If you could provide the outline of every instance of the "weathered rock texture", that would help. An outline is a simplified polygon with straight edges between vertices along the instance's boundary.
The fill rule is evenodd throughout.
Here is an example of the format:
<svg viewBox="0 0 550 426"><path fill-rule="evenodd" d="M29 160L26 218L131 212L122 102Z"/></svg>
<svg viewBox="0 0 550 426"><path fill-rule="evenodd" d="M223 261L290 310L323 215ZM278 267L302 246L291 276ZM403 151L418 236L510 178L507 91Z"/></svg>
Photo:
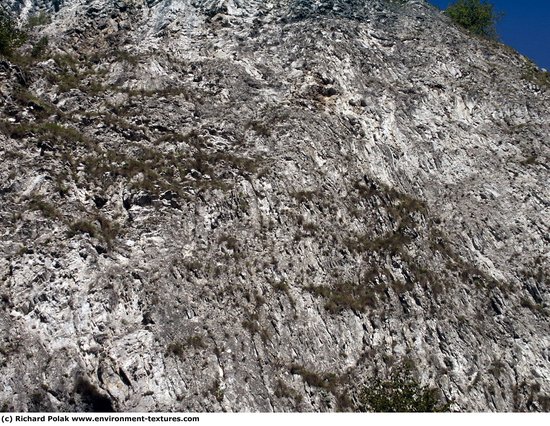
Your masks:
<svg viewBox="0 0 550 426"><path fill-rule="evenodd" d="M362 385L404 364L412 366L422 384L439 388L453 410L550 410L550 344L548 274L550 98L547 75L505 45L468 36L424 1L202 0L13 0L13 7L23 21L40 10L49 12L52 22L35 28L21 54L29 56L33 41L47 34L50 46L31 60L0 61L1 374L0 399L7 410L318 411L351 410Z"/></svg>

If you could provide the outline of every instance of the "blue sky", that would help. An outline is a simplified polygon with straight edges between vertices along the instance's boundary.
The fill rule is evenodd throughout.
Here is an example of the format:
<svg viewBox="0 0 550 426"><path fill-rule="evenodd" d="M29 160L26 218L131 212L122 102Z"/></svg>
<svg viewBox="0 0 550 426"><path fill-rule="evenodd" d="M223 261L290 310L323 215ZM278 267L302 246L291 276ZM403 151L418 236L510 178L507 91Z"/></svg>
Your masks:
<svg viewBox="0 0 550 426"><path fill-rule="evenodd" d="M490 0L489 3L493 4L497 12L502 12L506 15L498 22L497 31L501 40L532 60L540 66L550 70L550 0ZM428 0L433 4L443 9L456 1L453 0Z"/></svg>

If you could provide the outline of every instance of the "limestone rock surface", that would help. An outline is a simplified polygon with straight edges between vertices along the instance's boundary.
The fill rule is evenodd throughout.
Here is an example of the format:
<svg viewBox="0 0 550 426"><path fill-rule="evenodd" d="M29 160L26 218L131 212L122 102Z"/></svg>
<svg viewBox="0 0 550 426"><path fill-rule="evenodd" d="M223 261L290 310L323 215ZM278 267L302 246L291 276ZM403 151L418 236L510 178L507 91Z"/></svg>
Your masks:
<svg viewBox="0 0 550 426"><path fill-rule="evenodd" d="M466 34L425 1L355 0L12 0L9 4L22 22L43 11L50 18L36 26L20 54L30 60L0 59L0 403L6 411L320 411L353 410L361 387L405 364L423 385L438 388L455 411L550 411L550 296L548 291L549 231L550 80L547 74L507 46ZM32 56L34 42L47 35L48 47Z"/></svg>

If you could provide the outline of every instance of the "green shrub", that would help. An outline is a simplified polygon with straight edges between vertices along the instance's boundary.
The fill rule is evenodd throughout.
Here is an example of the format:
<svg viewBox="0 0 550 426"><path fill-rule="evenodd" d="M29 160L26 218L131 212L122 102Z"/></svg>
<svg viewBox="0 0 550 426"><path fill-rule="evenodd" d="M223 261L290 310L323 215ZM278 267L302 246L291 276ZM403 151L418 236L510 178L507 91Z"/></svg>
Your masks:
<svg viewBox="0 0 550 426"><path fill-rule="evenodd" d="M88 234L91 238L95 237L98 233L98 229L90 222L86 220L79 220L69 225L69 229L66 235L70 238L76 235L81 234Z"/></svg>
<svg viewBox="0 0 550 426"><path fill-rule="evenodd" d="M47 36L43 36L34 44L31 52L31 56L34 58L39 58L43 57L44 53L45 53L49 43L48 37Z"/></svg>
<svg viewBox="0 0 550 426"><path fill-rule="evenodd" d="M0 55L9 56L12 54L13 50L22 44L25 39L25 33L19 30L13 17L4 7L0 6Z"/></svg>
<svg viewBox="0 0 550 426"><path fill-rule="evenodd" d="M492 4L479 0L460 0L448 7L445 12L454 22L477 35L493 39L497 39L496 26L496 22L502 17L495 12Z"/></svg>
<svg viewBox="0 0 550 426"><path fill-rule="evenodd" d="M304 382L310 386L320 388L333 393L338 385L339 381L338 377L333 373L321 373L314 371L308 369L300 365L296 364L292 364L289 369L290 374L294 375L296 374L301 376Z"/></svg>
<svg viewBox="0 0 550 426"><path fill-rule="evenodd" d="M46 217L53 219L59 219L61 216L61 214L57 208L52 204L47 202L39 197L35 197L29 202L29 207L34 210L41 211L44 215Z"/></svg>
<svg viewBox="0 0 550 426"><path fill-rule="evenodd" d="M332 314L338 314L346 310L352 310L356 312L365 312L370 307L374 307L377 301L376 294L381 289L372 287L369 285L360 285L347 281L342 281L336 283L333 287L325 286L309 286L304 289L317 296L324 297L326 301L325 305L325 309Z"/></svg>
<svg viewBox="0 0 550 426"><path fill-rule="evenodd" d="M409 368L403 368L396 371L387 379L383 380L379 378L375 378L370 385L366 386L359 396L359 403L357 409L362 412L445 412L449 411L449 404L445 404L441 402L439 390L421 385L413 376Z"/></svg>
<svg viewBox="0 0 550 426"><path fill-rule="evenodd" d="M51 21L51 17L47 14L45 12L41 12L38 14L30 16L27 22L27 27L32 29L38 26L48 25Z"/></svg>

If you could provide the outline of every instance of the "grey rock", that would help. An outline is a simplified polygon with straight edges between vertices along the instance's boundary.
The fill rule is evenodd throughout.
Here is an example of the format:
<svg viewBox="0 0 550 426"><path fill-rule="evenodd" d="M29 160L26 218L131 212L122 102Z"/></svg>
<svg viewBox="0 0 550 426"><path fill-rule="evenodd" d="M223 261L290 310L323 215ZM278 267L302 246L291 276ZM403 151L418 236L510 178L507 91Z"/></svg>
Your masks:
<svg viewBox="0 0 550 426"><path fill-rule="evenodd" d="M105 0L11 1L21 20L43 9L51 12L51 23L35 29L30 41L47 34L51 45L43 61L21 70L7 60L0 61L0 162L1 202L0 402L7 410L238 411L352 411L354 398L375 375L385 376L400 365L409 364L422 384L439 388L455 411L548 411L550 386L548 260L550 99L547 75L508 47L465 34L424 1L173 0L114 2Z"/></svg>

